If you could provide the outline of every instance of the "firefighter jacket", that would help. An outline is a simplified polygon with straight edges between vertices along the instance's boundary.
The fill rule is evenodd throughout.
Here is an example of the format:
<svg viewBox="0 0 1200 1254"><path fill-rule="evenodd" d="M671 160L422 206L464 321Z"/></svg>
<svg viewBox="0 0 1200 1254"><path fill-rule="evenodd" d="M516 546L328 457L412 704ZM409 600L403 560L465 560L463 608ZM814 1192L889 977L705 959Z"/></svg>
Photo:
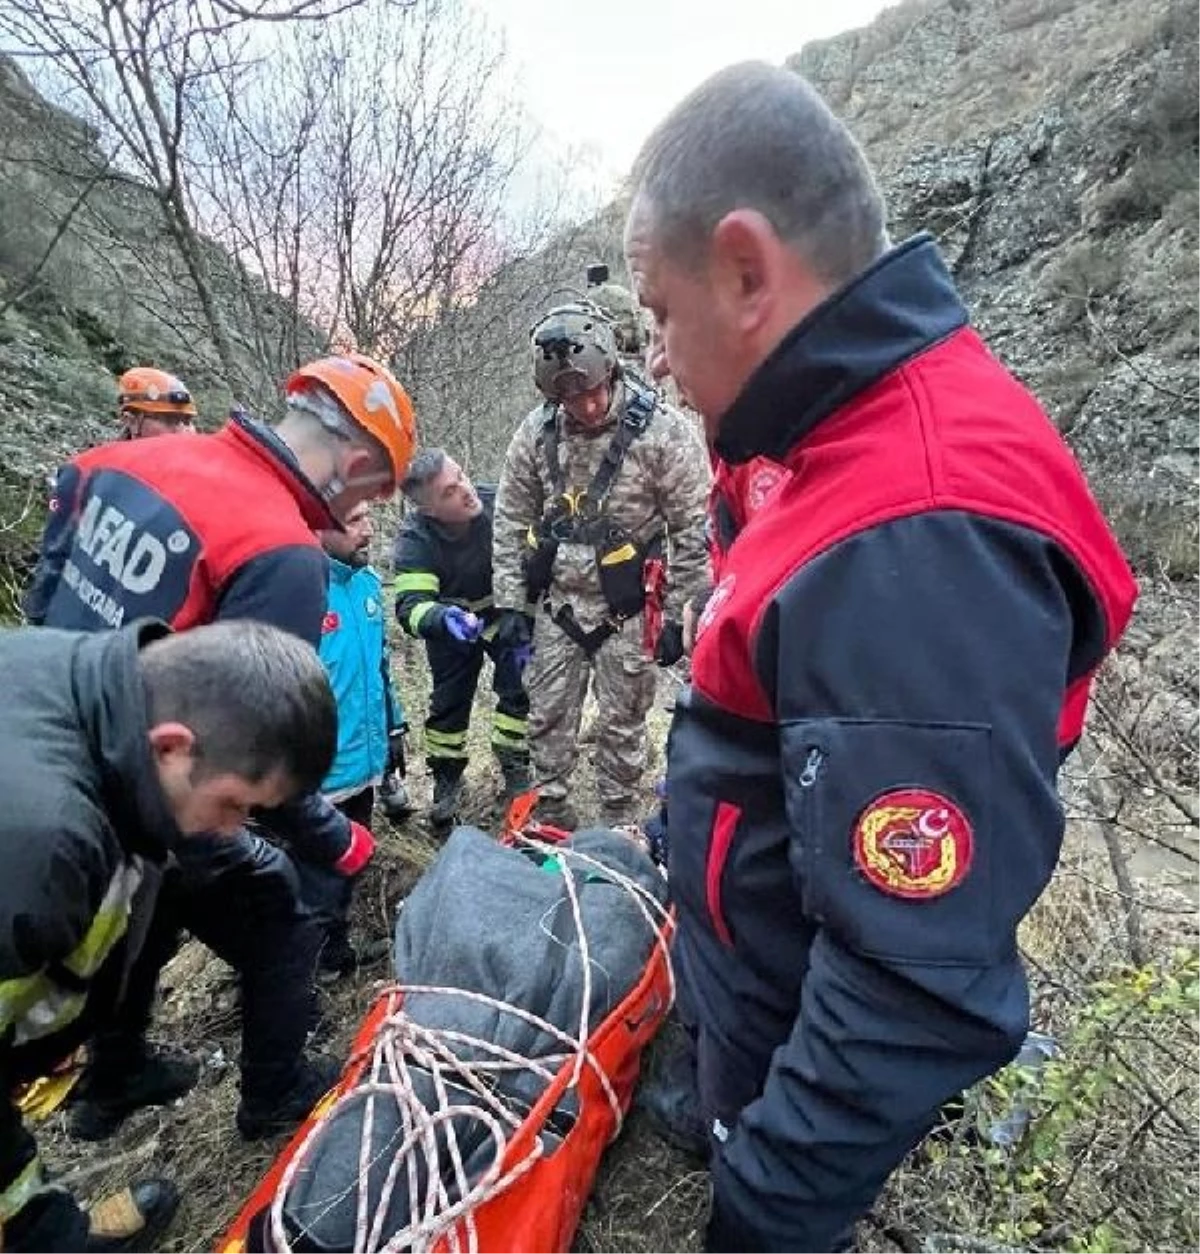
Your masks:
<svg viewBox="0 0 1200 1254"><path fill-rule="evenodd" d="M495 620L492 558L495 487L476 486L483 510L463 528L448 527L417 510L406 522L397 537L393 550L395 611L402 628L413 637L436 638L442 635L442 620L445 607L455 605L477 614L489 625Z"/></svg>
<svg viewBox="0 0 1200 1254"><path fill-rule="evenodd" d="M217 434L178 434L166 439L115 442L84 452L61 468L51 502L42 555L26 605L31 622L86 632L111 629L140 617L158 617L181 629L222 619L252 618L290 631L318 647L326 601L327 559L313 532L336 525L319 493L303 476L289 449L266 426L237 415ZM349 822L327 800L313 793L264 816L270 828L289 841L299 855L318 863L336 863L350 843Z"/></svg>
<svg viewBox="0 0 1200 1254"><path fill-rule="evenodd" d="M137 662L138 648L167 632L161 623L145 622L96 637L56 631L11 630L0 632L0 688L5 694L4 748L0 758L0 790L4 798L0 848L0 1100L9 1101L14 1084L44 1074L84 1040L87 1026L102 1009L93 1000L103 971L105 995L111 1000L122 982L107 967L119 960L127 970L154 904L161 866L180 835L163 797L148 742L147 717ZM44 1184L34 1145L13 1107L4 1121L0 1144L0 1223L6 1223Z"/></svg>
<svg viewBox="0 0 1200 1254"><path fill-rule="evenodd" d="M705 540L705 509L711 477L706 452L694 423L659 400L644 429L630 445L609 491L604 515L644 546L665 538L669 580L664 611L666 618L680 621L684 604L707 586L708 574ZM619 379L614 386L608 422L596 429L579 429L560 407L542 405L528 415L516 431L507 451L497 497L495 521L495 592L497 605L518 609L527 602L522 562L531 528L537 528L556 495L543 445L548 423L556 424L558 452L567 494L574 496L587 490L608 450L626 404L626 389ZM581 623L591 628L607 614L593 545L565 542L558 545L548 597L552 605L572 604Z"/></svg>
<svg viewBox="0 0 1200 1254"><path fill-rule="evenodd" d="M711 1248L825 1250L836 1245L947 1100L1015 1055L1028 1026L1028 993L1017 950L1017 926L1051 878L1065 825L1055 783L1060 761L1079 736L1094 672L1125 629L1136 595L1135 581L1066 444L1030 394L994 359L972 328L933 242L921 236L893 250L797 325L748 381L722 422L715 449L731 465L766 455L790 474L734 540L698 629L690 688L678 702L668 755L670 879L679 917L675 955L684 1012L696 1025L701 1107L716 1140Z"/></svg>

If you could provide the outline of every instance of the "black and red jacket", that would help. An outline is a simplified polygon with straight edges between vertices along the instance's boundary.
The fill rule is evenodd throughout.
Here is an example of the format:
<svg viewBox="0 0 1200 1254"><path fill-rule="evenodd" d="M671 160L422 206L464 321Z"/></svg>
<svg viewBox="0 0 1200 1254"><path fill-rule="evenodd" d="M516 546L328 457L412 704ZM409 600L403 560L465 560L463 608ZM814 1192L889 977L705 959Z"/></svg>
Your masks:
<svg viewBox="0 0 1200 1254"><path fill-rule="evenodd" d="M799 324L753 376L723 420L715 451L733 466L766 456L790 474L732 540L700 627L689 690L679 703L670 743L670 877L679 912L676 954L684 1013L696 1025L701 1102L716 1138L712 1240L716 1249L832 1249L947 1099L1013 1056L1028 1026L1028 994L1016 947L1016 926L1046 885L1058 858L1064 821L1055 781L1061 759L1080 735L1091 677L1129 620L1137 585L1070 452L1033 397L994 359L974 332L933 243L921 237L897 248Z"/></svg>
<svg viewBox="0 0 1200 1254"><path fill-rule="evenodd" d="M114 442L84 452L63 467L56 480L38 568L24 606L33 623L81 631L107 630L146 616L166 620L177 630L225 619L252 618L282 628L318 647L326 603L328 562L313 530L337 526L319 492L305 479L288 448L266 427L239 415L216 434L176 434L143 440ZM304 856L318 862L336 862L350 844L348 822L322 797L311 795L271 813L268 822Z"/></svg>
<svg viewBox="0 0 1200 1254"><path fill-rule="evenodd" d="M766 457L754 457L751 461L734 464L727 462L710 449L713 479L709 495L707 514L707 536L713 585L720 580L725 557L737 536L752 516L768 502L789 474L785 467Z"/></svg>

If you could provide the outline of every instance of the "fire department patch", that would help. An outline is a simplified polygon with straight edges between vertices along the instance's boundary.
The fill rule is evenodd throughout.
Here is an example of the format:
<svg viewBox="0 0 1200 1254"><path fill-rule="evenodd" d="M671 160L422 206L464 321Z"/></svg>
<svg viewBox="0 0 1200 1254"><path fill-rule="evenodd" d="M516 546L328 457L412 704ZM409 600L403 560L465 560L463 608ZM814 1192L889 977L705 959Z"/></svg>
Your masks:
<svg viewBox="0 0 1200 1254"><path fill-rule="evenodd" d="M973 853L973 828L964 813L946 796L929 790L914 788L889 791L873 799L859 816L851 836L855 864L871 884L890 895L913 899L941 896L961 882L970 867Z"/></svg>

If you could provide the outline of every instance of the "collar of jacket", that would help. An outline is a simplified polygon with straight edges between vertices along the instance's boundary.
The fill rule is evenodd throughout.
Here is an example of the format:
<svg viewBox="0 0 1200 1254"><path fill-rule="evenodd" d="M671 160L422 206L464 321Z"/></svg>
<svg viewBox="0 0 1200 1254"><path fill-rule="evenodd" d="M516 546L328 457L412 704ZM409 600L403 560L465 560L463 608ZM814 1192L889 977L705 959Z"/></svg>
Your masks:
<svg viewBox="0 0 1200 1254"><path fill-rule="evenodd" d="M137 656L143 646L170 633L169 626L155 619L142 619L116 631L81 636L73 664L73 677L80 720L101 778L102 805L119 840L128 851L162 863L181 837L163 794L148 739L148 713Z"/></svg>
<svg viewBox="0 0 1200 1254"><path fill-rule="evenodd" d="M276 433L263 423L244 414L235 412L217 436L258 461L284 484L295 501L307 525L315 531L343 529L319 491L304 474L292 451Z"/></svg>
<svg viewBox="0 0 1200 1254"><path fill-rule="evenodd" d="M761 455L782 462L792 447L819 423L890 372L966 324L968 317L932 237L922 233L894 248L801 320L755 371L721 421L714 448L725 461L738 465Z"/></svg>
<svg viewBox="0 0 1200 1254"><path fill-rule="evenodd" d="M360 567L353 567L346 563L327 554L330 574L330 581L339 584L348 584L358 569L365 569Z"/></svg>

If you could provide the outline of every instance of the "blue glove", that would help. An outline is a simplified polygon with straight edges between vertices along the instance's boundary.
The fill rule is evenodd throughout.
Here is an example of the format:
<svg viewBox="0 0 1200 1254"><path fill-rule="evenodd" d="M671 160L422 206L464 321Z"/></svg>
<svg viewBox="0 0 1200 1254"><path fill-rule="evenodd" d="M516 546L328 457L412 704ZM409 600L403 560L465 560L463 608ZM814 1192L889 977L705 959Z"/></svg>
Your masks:
<svg viewBox="0 0 1200 1254"><path fill-rule="evenodd" d="M534 646L531 641L513 649L513 654L518 673L522 675L532 659Z"/></svg>
<svg viewBox="0 0 1200 1254"><path fill-rule="evenodd" d="M472 613L457 606L448 606L444 612L442 622L446 631L454 640L464 643L472 643L480 638L483 626L479 619Z"/></svg>

